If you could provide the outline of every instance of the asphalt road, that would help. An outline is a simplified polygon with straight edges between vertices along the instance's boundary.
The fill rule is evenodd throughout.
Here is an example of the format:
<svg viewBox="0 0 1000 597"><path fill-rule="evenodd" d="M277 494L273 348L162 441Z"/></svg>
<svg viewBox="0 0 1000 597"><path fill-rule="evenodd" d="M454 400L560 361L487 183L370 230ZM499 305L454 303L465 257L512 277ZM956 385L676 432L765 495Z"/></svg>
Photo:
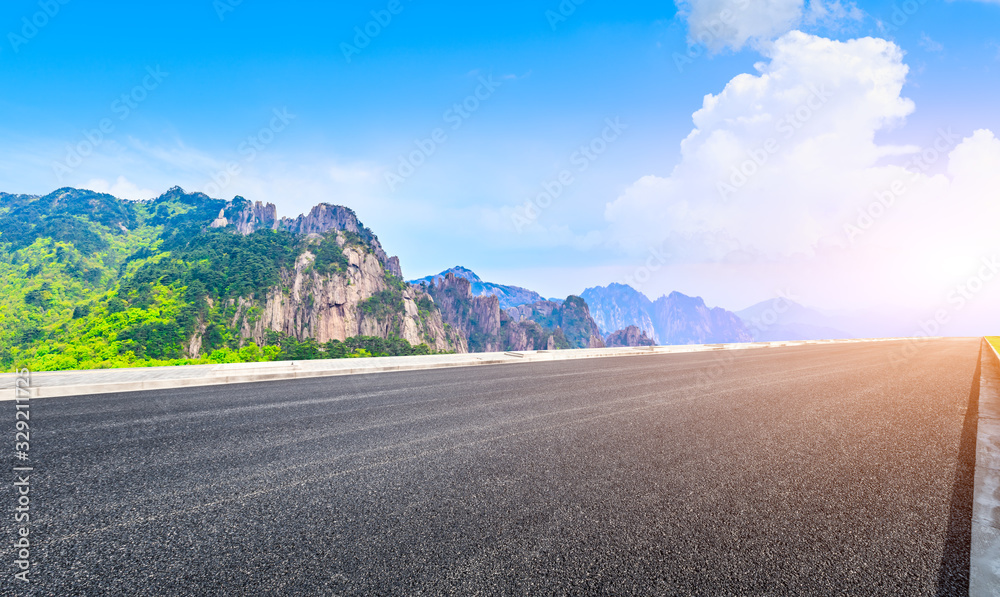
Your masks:
<svg viewBox="0 0 1000 597"><path fill-rule="evenodd" d="M32 401L32 576L33 595L905 595L967 594L972 468L974 457L978 339L928 340L908 349L900 342L813 346L492 366ZM12 516L4 513L5 594L29 594L11 578ZM4 403L7 421L14 421L12 403Z"/></svg>

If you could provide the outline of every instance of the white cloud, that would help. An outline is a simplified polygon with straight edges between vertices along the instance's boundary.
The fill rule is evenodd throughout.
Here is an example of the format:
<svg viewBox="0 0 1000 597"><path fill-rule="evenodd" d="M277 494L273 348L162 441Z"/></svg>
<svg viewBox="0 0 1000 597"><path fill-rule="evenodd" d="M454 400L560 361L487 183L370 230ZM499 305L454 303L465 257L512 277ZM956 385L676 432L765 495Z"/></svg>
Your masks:
<svg viewBox="0 0 1000 597"><path fill-rule="evenodd" d="M636 181L605 209L613 242L639 256L653 246L667 249L675 264L749 263L747 270L780 264L799 275L798 284L824 289L828 296L843 299L862 291L869 301L878 298L892 304L919 296L926 302L944 301L942 290L992 252L995 222L1000 221L1000 143L990 131L979 131L965 139L951 132L912 148L876 144L876 134L902 124L915 105L901 94L908 70L901 50L888 40L869 38L838 42L794 31L778 39L766 52L768 60L757 65L758 73L736 75L719 94L705 96L703 106L692 115L695 127L681 144L681 159L669 176L646 176ZM888 206L872 206L893 187L901 189ZM865 218L860 210L871 210L876 216ZM922 160L904 168L906 159ZM946 166L946 174L932 174Z"/></svg>
<svg viewBox="0 0 1000 597"><path fill-rule="evenodd" d="M865 14L852 2L843 2L839 0L811 0L807 7L804 0L677 0L678 9L687 20L689 28L689 41L706 47L713 52L718 52L728 47L737 51L747 45L761 47L802 24L838 29L843 23L863 20Z"/></svg>
<svg viewBox="0 0 1000 597"><path fill-rule="evenodd" d="M102 179L91 179L82 187L97 192L110 194L116 197L121 198L135 200L149 199L158 196L162 191L158 192L140 187L123 176L119 176L114 183L110 183L106 180Z"/></svg>
<svg viewBox="0 0 1000 597"><path fill-rule="evenodd" d="M188 145L178 139L166 144L149 143L129 137L128 144L109 146L105 152L92 155L79 170L58 184L89 189L131 199L155 197L176 184L189 192L204 192L218 199L230 199L239 194L249 199L275 203L281 216L292 216L306 212L318 202L340 203L360 209L370 205L381 205L385 190L378 167L369 163L355 162L341 162L331 158L298 155L292 156L270 149L259 153L251 160L240 154L216 155ZM127 171L130 177L143 179L143 189L120 175L115 182L113 172Z"/></svg>
<svg viewBox="0 0 1000 597"><path fill-rule="evenodd" d="M606 215L621 242L634 245L657 243L663 230L682 238L695 237L717 238L721 232L738 241L742 250L774 255L808 251L816 241L818 226L843 210L842 180L833 188L816 188L816 172L855 173L876 162L887 150L874 144L874 132L909 115L914 105L899 95L907 72L900 49L888 41L866 38L842 43L793 31L775 42L769 52L771 61L757 64L759 75L741 74L732 79L719 94L705 96L703 107L693 114L695 128L681 144L682 159L669 178L649 176L637 182L607 208ZM733 239L702 247L705 258L721 258L734 248ZM773 226L795 223L786 235L772 235Z"/></svg>
<svg viewBox="0 0 1000 597"><path fill-rule="evenodd" d="M818 24L835 28L844 23L853 21L858 22L864 19L865 13L852 2L842 2L838 0L827 1L823 0L811 0L804 21L810 24Z"/></svg>
<svg viewBox="0 0 1000 597"><path fill-rule="evenodd" d="M716 52L728 47L739 49L747 44L770 40L788 31L799 23L803 15L804 0L677 0L678 9L687 17L690 41L704 46Z"/></svg>
<svg viewBox="0 0 1000 597"><path fill-rule="evenodd" d="M941 52L944 50L944 46L930 37L926 33L922 33L919 45L925 49L930 52Z"/></svg>

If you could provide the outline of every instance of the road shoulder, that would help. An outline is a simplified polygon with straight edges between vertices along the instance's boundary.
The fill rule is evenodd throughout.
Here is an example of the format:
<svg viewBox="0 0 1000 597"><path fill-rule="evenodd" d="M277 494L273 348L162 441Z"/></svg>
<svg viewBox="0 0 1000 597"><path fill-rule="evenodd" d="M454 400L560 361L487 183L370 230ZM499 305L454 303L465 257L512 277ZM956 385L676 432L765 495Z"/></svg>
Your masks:
<svg viewBox="0 0 1000 597"><path fill-rule="evenodd" d="M992 346L984 340L982 349L978 415L975 478L973 506L970 566L970 597L1000 595L1000 356Z"/></svg>

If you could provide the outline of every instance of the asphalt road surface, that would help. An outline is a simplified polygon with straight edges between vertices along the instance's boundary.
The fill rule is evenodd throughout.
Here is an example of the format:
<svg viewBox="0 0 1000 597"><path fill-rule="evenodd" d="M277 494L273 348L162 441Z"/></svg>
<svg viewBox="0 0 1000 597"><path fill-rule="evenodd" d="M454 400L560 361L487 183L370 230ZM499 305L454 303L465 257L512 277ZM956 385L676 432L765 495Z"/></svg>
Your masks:
<svg viewBox="0 0 1000 597"><path fill-rule="evenodd" d="M967 594L979 339L944 339L910 345L902 342L826 345L477 367L31 401L32 584L30 592L12 579L13 491L6 487L3 594L96 595L934 595Z"/></svg>

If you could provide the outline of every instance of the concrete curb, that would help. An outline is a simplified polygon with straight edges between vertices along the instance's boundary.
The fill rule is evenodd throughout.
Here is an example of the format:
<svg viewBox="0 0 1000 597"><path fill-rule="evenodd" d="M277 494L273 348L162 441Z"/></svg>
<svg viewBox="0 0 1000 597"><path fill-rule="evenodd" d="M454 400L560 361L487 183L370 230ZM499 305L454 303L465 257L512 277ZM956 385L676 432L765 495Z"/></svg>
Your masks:
<svg viewBox="0 0 1000 597"><path fill-rule="evenodd" d="M980 364L980 378L975 473L971 537L970 570L970 597L992 597L1000 594L1000 356L990 343L984 339Z"/></svg>
<svg viewBox="0 0 1000 597"><path fill-rule="evenodd" d="M48 398L254 382L386 372L577 359L764 348L809 345L905 340L901 338L825 340L612 348L547 351L531 351L397 357L204 365L32 373L29 390L30 398ZM13 400L15 373L0 374L0 402Z"/></svg>

